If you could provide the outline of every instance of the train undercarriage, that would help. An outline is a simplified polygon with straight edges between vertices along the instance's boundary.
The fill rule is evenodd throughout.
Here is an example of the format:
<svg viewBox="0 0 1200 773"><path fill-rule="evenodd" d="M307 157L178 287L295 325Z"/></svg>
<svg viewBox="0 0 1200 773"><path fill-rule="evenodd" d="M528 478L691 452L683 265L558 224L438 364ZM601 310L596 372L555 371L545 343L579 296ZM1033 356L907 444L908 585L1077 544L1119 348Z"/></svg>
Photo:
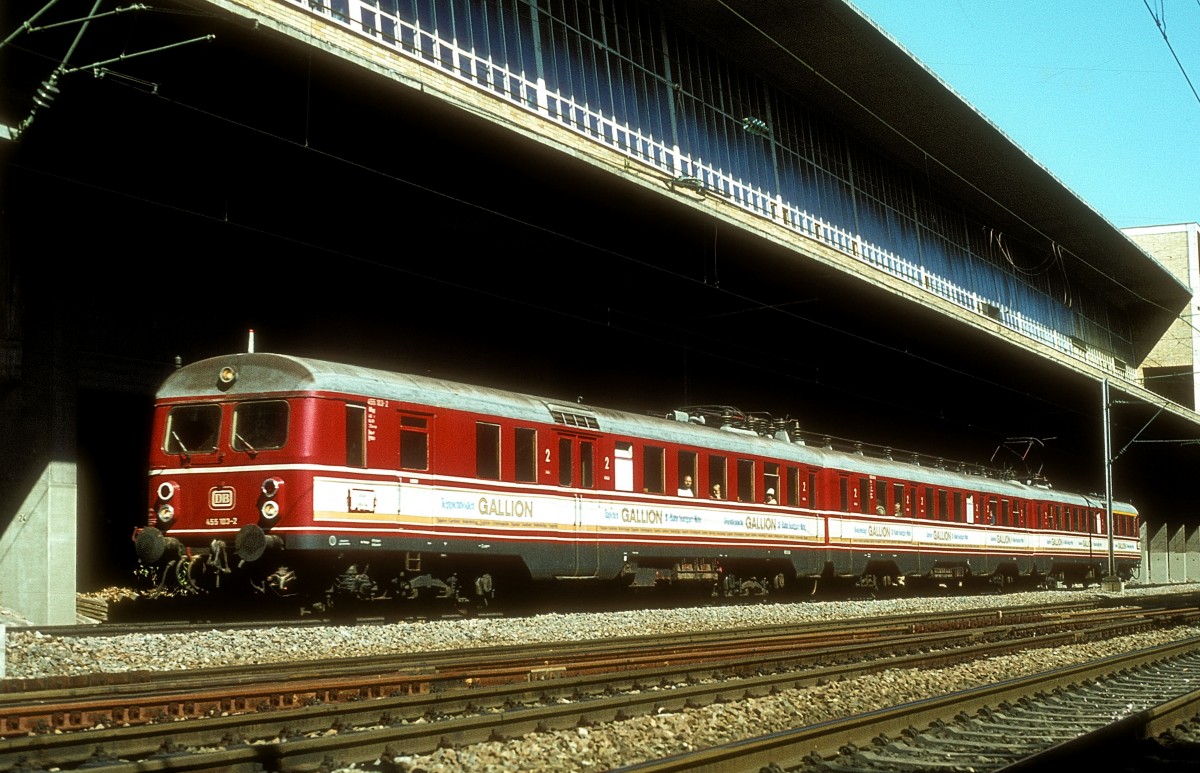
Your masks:
<svg viewBox="0 0 1200 773"><path fill-rule="evenodd" d="M649 592L659 596L696 601L815 597L865 593L873 596L988 590L995 592L1086 586L1101 582L1100 564L1093 562L1056 563L1039 572L1035 566L1000 561L986 573L976 573L966 561L940 561L920 572L905 571L897 560L882 558L867 560L857 572L827 562L819 572L797 573L790 561L781 559L628 557L614 578L560 577L558 582L534 582L525 563L517 556L479 558L455 554L284 550L282 539L245 527L230 544L214 539L207 548L190 548L151 526L134 532L141 577L151 596L254 596L320 612L360 605L437 606L467 612L496 608L498 598L509 604L527 605L529 599L543 596L548 600L564 588L577 589L582 582L597 589L596 596L627 597ZM567 592L563 599L591 595Z"/></svg>

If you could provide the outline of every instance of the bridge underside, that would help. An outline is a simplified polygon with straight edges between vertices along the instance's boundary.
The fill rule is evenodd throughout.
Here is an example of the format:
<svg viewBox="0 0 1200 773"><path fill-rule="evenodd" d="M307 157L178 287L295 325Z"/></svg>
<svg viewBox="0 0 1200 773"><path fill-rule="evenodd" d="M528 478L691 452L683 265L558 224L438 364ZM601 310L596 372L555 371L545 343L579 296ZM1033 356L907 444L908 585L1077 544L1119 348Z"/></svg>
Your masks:
<svg viewBox="0 0 1200 773"><path fill-rule="evenodd" d="M1008 437L1039 438L1029 462L1062 488L1103 489L1100 383L863 282L789 254L755 234L720 224L673 199L638 189L426 95L364 73L319 51L265 38L244 25L165 15L145 19L161 39L186 40L215 26L217 38L115 66L130 77L71 74L17 142L3 142L6 270L5 423L29 444L7 451L9 499L53 456L80 462L82 545L96 544L95 574L129 561L128 535L142 508L149 407L154 389L179 355L184 362L245 347L248 329L255 329L258 349L351 361L639 411L713 402L798 418L804 430L974 463L987 463ZM1115 470L1118 495L1142 507L1148 519L1187 507L1180 481L1197 455L1190 446L1138 444L1123 454ZM55 63L29 52L55 49L29 35L4 52L6 72L27 73L5 93L2 118L12 125L29 110L28 96ZM1114 408L1114 442L1119 450L1154 416L1154 409L1132 404ZM81 64L110 57L116 42L95 25L72 60ZM1142 439L1196 437L1197 429L1165 413L1153 421ZM995 462L1021 466L1016 453L1000 451Z"/></svg>

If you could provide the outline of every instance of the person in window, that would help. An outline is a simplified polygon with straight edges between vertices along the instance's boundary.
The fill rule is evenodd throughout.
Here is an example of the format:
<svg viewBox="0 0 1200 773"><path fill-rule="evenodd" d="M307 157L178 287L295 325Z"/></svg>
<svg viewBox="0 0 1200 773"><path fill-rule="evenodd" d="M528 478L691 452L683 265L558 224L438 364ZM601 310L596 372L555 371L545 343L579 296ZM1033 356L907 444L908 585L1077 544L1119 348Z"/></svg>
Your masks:
<svg viewBox="0 0 1200 773"><path fill-rule="evenodd" d="M893 510L893 516L898 517L903 517L904 513L902 505L900 502L895 502Z"/></svg>
<svg viewBox="0 0 1200 773"><path fill-rule="evenodd" d="M722 492L722 488L719 483L715 483L711 485L710 494L710 498L719 500L723 498Z"/></svg>
<svg viewBox="0 0 1200 773"><path fill-rule="evenodd" d="M685 475L682 483L678 490L678 496L685 497L694 497L693 479L691 475Z"/></svg>
<svg viewBox="0 0 1200 773"><path fill-rule="evenodd" d="M774 488L767 488L766 494L765 503L769 505L773 505L777 504Z"/></svg>

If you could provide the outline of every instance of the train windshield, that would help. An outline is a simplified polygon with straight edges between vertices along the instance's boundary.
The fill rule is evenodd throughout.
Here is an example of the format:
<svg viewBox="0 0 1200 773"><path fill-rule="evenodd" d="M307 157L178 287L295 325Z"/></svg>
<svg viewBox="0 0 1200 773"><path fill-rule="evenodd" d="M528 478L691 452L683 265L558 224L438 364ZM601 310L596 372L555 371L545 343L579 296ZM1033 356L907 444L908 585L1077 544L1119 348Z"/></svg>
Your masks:
<svg viewBox="0 0 1200 773"><path fill-rule="evenodd" d="M282 448L287 442L289 409L288 403L281 400L259 401L242 403L237 406L234 413L232 446L235 450L253 453L258 451Z"/></svg>
<svg viewBox="0 0 1200 773"><path fill-rule="evenodd" d="M164 448L167 453L185 455L214 452L217 447L221 416L220 406L216 404L201 404L176 406L170 410L167 420Z"/></svg>

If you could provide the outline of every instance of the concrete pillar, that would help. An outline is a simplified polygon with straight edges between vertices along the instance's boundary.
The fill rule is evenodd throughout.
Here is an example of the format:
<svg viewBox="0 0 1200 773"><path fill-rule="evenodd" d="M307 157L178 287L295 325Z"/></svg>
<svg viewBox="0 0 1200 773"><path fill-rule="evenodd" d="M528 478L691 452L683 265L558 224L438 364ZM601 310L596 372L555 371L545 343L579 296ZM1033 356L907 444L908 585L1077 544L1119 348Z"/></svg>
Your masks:
<svg viewBox="0 0 1200 773"><path fill-rule="evenodd" d="M0 538L0 605L11 609L35 625L68 625L76 622L77 500L76 464L65 462L51 462L47 466Z"/></svg>
<svg viewBox="0 0 1200 773"><path fill-rule="evenodd" d="M1200 526L1194 524L1186 525L1184 568L1184 579L1188 582L1195 582L1200 580Z"/></svg>
<svg viewBox="0 0 1200 773"><path fill-rule="evenodd" d="M1186 528L1183 524L1171 527L1168 536L1168 565L1169 582L1185 582L1187 578L1186 568L1187 558Z"/></svg>
<svg viewBox="0 0 1200 773"><path fill-rule="evenodd" d="M1164 583L1170 581L1167 557L1168 525L1159 523L1151 524L1143 522L1142 527L1143 532L1142 537L1143 542L1144 560L1142 576L1145 583Z"/></svg>

